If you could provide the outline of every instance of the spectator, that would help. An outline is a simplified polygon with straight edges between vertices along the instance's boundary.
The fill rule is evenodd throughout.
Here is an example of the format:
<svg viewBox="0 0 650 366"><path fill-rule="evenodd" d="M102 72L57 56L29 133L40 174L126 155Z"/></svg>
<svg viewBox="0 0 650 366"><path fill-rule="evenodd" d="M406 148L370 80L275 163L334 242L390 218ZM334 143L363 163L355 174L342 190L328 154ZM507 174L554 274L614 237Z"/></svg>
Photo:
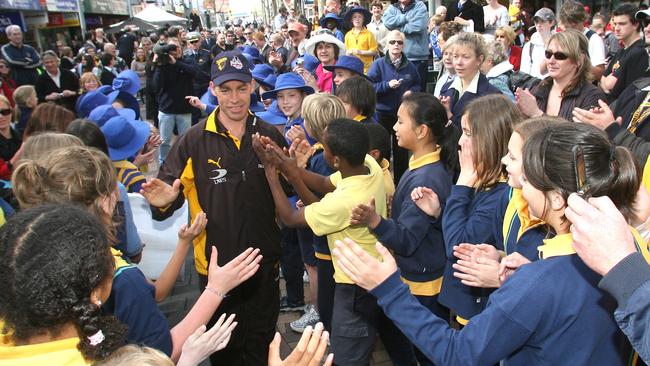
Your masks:
<svg viewBox="0 0 650 366"><path fill-rule="evenodd" d="M335 65L341 52L345 53L345 47L344 43L337 39L331 31L327 29L318 29L306 45L306 54L313 54L320 62L315 72L316 78L315 82L317 91L331 93L333 92L333 73L323 68L327 66ZM304 72L302 77L305 77Z"/></svg>
<svg viewBox="0 0 650 366"><path fill-rule="evenodd" d="M86 54L81 56L80 62L76 65L74 69L77 75L80 76L85 73L90 72L98 76L101 75L102 69L98 68L95 59L92 55Z"/></svg>
<svg viewBox="0 0 650 366"><path fill-rule="evenodd" d="M274 69L276 74L283 73L286 69L286 64L288 59L289 51L284 47L285 41L281 34L277 33L271 36L271 49L268 54L268 62Z"/></svg>
<svg viewBox="0 0 650 366"><path fill-rule="evenodd" d="M115 69L115 56L109 53L104 53L101 57L102 68L100 74L100 80L102 85L112 85L113 80L116 78L118 73Z"/></svg>
<svg viewBox="0 0 650 366"><path fill-rule="evenodd" d="M367 27L373 34L378 45L379 56L383 56L386 48L386 44L385 39L388 33L388 30L384 24L382 20L383 10L383 4L379 1L374 0L371 5L371 9L372 17Z"/></svg>
<svg viewBox="0 0 650 366"><path fill-rule="evenodd" d="M64 70L59 67L59 59L53 51L45 51L42 56L45 72L39 76L35 85L38 97L40 103L51 101L63 106L71 111L75 111L75 106L78 95L79 82L77 76L69 70Z"/></svg>
<svg viewBox="0 0 650 366"><path fill-rule="evenodd" d="M505 6L499 4L498 0L487 0L487 5L483 6L483 12L484 18L485 30L484 34L489 35L494 35L496 31L499 27L509 25L510 21L508 10Z"/></svg>
<svg viewBox="0 0 650 366"><path fill-rule="evenodd" d="M561 25L565 30L572 29L576 30L584 34L588 40L588 54L590 62L592 66L591 73L594 81L599 81L605 70L606 60L605 48L603 39L595 32L584 27L584 23L586 19L586 13L583 4L574 0L568 0L562 4L559 14L559 18Z"/></svg>
<svg viewBox="0 0 650 366"><path fill-rule="evenodd" d="M39 132L50 131L63 133L69 124L75 117L74 113L59 105L52 103L42 103L35 108L27 122L23 135L23 140L26 140L29 136L38 134Z"/></svg>
<svg viewBox="0 0 650 366"><path fill-rule="evenodd" d="M124 59L118 55L115 45L111 43L106 43L104 46L104 54L110 54L114 56L115 62L114 68L116 73L117 74L118 74L128 68L128 66ZM132 59L132 54L131 57Z"/></svg>
<svg viewBox="0 0 650 366"><path fill-rule="evenodd" d="M16 104L15 115L15 129L21 138L22 140L23 133L34 108L38 105L38 100L35 88L30 85L24 85L16 89L14 93L14 99Z"/></svg>
<svg viewBox="0 0 650 366"><path fill-rule="evenodd" d="M304 55L305 51L305 46L307 42L306 36L307 34L307 27L303 24L296 21L289 23L289 29L288 34L291 41L290 53L285 64L290 65L293 61L299 57Z"/></svg>
<svg viewBox="0 0 650 366"><path fill-rule="evenodd" d="M22 31L18 25L10 25L5 28L5 32L10 42L1 47L0 51L2 58L6 60L13 69L14 73L14 79L16 86L27 85L33 85L35 84L39 74L37 69L41 66L41 61L40 57L34 48L23 43L23 36Z"/></svg>
<svg viewBox="0 0 650 366"><path fill-rule="evenodd" d="M546 65L544 53L548 44L549 39L554 32L555 20L555 15L551 9L547 8L540 8L535 14L533 20L535 24L536 32L531 36L530 41L526 43L522 49L520 71L537 78L544 79L547 75ZM544 64L544 73L541 69Z"/></svg>
<svg viewBox="0 0 650 366"><path fill-rule="evenodd" d="M488 44L486 53L485 60L481 66L481 71L486 77L491 85L498 89L501 93L510 98L513 103L515 102L515 98L509 86L511 84L510 79L513 73L513 67L507 59L503 46L499 41L494 41Z"/></svg>
<svg viewBox="0 0 650 366"><path fill-rule="evenodd" d="M106 37L103 28L96 28L92 34L92 42L94 45L96 49L103 50L105 44L110 42Z"/></svg>
<svg viewBox="0 0 650 366"><path fill-rule="evenodd" d="M515 31L510 26L506 25L498 28L495 33L495 39L502 43L503 46L510 63L512 64L515 71L518 71L520 67L522 55L522 48L513 44L515 39L516 35Z"/></svg>
<svg viewBox="0 0 650 366"><path fill-rule="evenodd" d="M592 77L591 72L592 68L588 55L588 45L587 38L579 31L569 29L551 36L548 47L545 54L548 64L549 77L545 79L531 91L518 89L515 94L519 108L527 117L537 117L543 114L561 117L571 121L574 108L588 109L598 106L598 100L606 98L604 94L598 87L591 84Z"/></svg>
<svg viewBox="0 0 650 366"><path fill-rule="evenodd" d="M147 88L146 84L147 80L146 75L146 65L147 63L145 50L143 48L139 47L136 51L135 57L132 62L130 69L134 71L138 75L140 82L141 89L138 92L141 101L144 103L145 99L144 98L145 93L144 92Z"/></svg>
<svg viewBox="0 0 650 366"><path fill-rule="evenodd" d="M429 53L427 29L428 14L424 2L417 0L400 0L388 7L382 18L388 30L399 30L406 36L403 52L406 56L415 66L417 70L420 84L420 90L425 91L428 72L428 61Z"/></svg>
<svg viewBox="0 0 650 366"><path fill-rule="evenodd" d="M118 56L124 60L125 64L123 69L119 69L119 73L125 69L130 65L134 55L134 50L138 47L138 42L136 36L134 35L130 26L127 26L125 32L119 38L117 42L117 48L119 52Z"/></svg>
<svg viewBox="0 0 650 366"><path fill-rule="evenodd" d="M439 97L443 86L455 78L455 70L453 66L453 60L452 56L453 52L453 47L451 47L453 36L461 32L462 28L459 23L447 21L441 24L437 40L440 50L441 48L442 57L440 70L436 82L433 95Z"/></svg>
<svg viewBox="0 0 650 366"><path fill-rule="evenodd" d="M253 28L249 27L248 27L244 30L244 34L245 40L244 45L254 46L253 34L254 34Z"/></svg>
<svg viewBox="0 0 650 366"><path fill-rule="evenodd" d="M159 154L159 160L162 165L171 147L171 141L173 132L176 127L179 136L183 135L191 125L191 119L192 107L187 101L185 97L194 93L193 86L196 70L192 65L182 60L181 48L177 40L170 39L168 44L176 46L175 50L169 52L169 63L164 65L159 64L154 72L153 84L157 94L159 108L159 112L158 116L160 133L162 141ZM154 55L154 63L156 60L156 55Z"/></svg>
<svg viewBox="0 0 650 366"><path fill-rule="evenodd" d="M74 70L74 66L73 53L71 48L67 46L64 46L61 51L61 57L60 55L61 62L61 66L62 68L67 70L72 71Z"/></svg>
<svg viewBox="0 0 650 366"><path fill-rule="evenodd" d="M484 13L483 8L472 0L454 0L448 7L445 20L448 21L454 21L460 24L464 27L464 31L469 32L474 32L483 33L485 29Z"/></svg>
<svg viewBox="0 0 650 366"><path fill-rule="evenodd" d="M100 82L98 78L94 73L86 72L80 77L79 82L79 96L78 100L86 93L96 90L101 86Z"/></svg>
<svg viewBox="0 0 650 366"><path fill-rule="evenodd" d="M434 61L434 71L440 71L436 69L436 65L440 65L439 59L440 61L442 58L442 51L439 44L438 39L440 27L444 20L444 18L440 15L435 15L430 18L428 27L429 35L429 43Z"/></svg>
<svg viewBox="0 0 650 366"><path fill-rule="evenodd" d="M9 101L12 107L14 106L13 93L17 87L15 82L12 77L12 71L10 65L8 61L0 58L0 95L4 95Z"/></svg>
<svg viewBox="0 0 650 366"><path fill-rule="evenodd" d="M342 19L337 15L333 13L329 13L322 17L319 21L321 28L325 28L329 30L334 33L335 37L344 43L344 33L340 30L343 26Z"/></svg>
<svg viewBox="0 0 650 366"><path fill-rule="evenodd" d="M391 147L391 153L393 161L394 179L398 183L401 176L406 170L408 165L408 154L406 150L398 146L397 141L393 127L397 120L397 113L402 95L408 93L421 91L418 79L418 72L416 68L403 53L404 45L406 38L404 34L397 30L391 30L386 37L388 48L385 56L374 61L368 72L368 78L373 82L377 98L377 111L378 121L391 135L392 142ZM390 155L386 158L390 160Z"/></svg>
<svg viewBox="0 0 650 366"><path fill-rule="evenodd" d="M278 13L274 18L273 21L273 31L278 32L279 32L282 26L282 25L286 24L287 20L288 13L286 7L284 6L280 6Z"/></svg>
<svg viewBox="0 0 650 366"><path fill-rule="evenodd" d="M225 33L219 33L216 38L216 43L211 50L211 53L213 57L215 57L219 54L226 51L227 49Z"/></svg>
<svg viewBox="0 0 650 366"><path fill-rule="evenodd" d="M634 17L637 12L637 8L630 4L623 4L613 11L612 18L614 25L614 32L617 38L623 46L609 62L607 67L600 81L600 87L607 95L607 102L611 103L615 101L626 87L641 77L648 76L648 55L645 48L646 46L645 41L641 39L639 32L641 27L641 22Z"/></svg>
<svg viewBox="0 0 650 366"><path fill-rule="evenodd" d="M256 32L253 36L254 43L255 47L259 50L260 54L263 58L265 61L268 57L268 53L270 52L271 48L271 47L268 43L264 34L264 33L260 32ZM291 31L290 34L291 36Z"/></svg>
<svg viewBox="0 0 650 366"><path fill-rule="evenodd" d="M13 109L6 97L0 96L0 158L5 162L11 162L21 146L22 141L21 136L11 125L13 114L14 116Z"/></svg>
<svg viewBox="0 0 650 366"><path fill-rule="evenodd" d="M346 54L360 58L364 64L364 72L365 74L377 53L377 43L375 39L374 34L369 31L366 26L370 21L371 15L369 11L360 6L347 9L345 21L349 24L351 28L345 36Z"/></svg>

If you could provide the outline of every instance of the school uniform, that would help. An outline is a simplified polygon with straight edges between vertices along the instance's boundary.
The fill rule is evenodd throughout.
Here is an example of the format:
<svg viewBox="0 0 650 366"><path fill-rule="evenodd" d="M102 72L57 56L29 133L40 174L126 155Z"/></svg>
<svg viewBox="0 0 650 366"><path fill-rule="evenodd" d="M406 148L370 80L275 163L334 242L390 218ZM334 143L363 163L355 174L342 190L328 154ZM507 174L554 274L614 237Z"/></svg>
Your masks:
<svg viewBox="0 0 650 366"><path fill-rule="evenodd" d="M53 365L80 366L91 365L91 362L85 360L77 347L80 341L79 337L75 337L43 343L19 346L7 345L0 344L0 358L2 365L9 366L21 366L44 365L48 364Z"/></svg>
<svg viewBox="0 0 650 366"><path fill-rule="evenodd" d="M626 129L635 135L643 138L650 142L650 123L646 122L650 120L650 77L645 77L635 81L625 88L616 102L611 106L615 116L621 116L623 120L623 124L613 123L609 126L605 130L612 141L620 146L619 135Z"/></svg>
<svg viewBox="0 0 650 366"><path fill-rule="evenodd" d="M575 253L572 247L572 237L568 234L546 240L540 248L542 260L523 266L497 290L491 296L487 308L475 317L460 331L450 329L444 320L433 315L408 294L408 287L399 280L399 270L371 291L384 311L414 343L434 362L441 365L493 365L503 361L503 365L625 365L631 353L629 344L618 327L612 314L616 306L614 299L596 287L601 276L589 269Z"/></svg>
<svg viewBox="0 0 650 366"><path fill-rule="evenodd" d="M439 297L439 302L458 314L457 320L462 324L466 324L469 319L482 311L492 290L467 286L461 283L460 279L453 276L455 270L451 267L457 261L453 254L453 247L462 243L478 244L483 243L494 244L496 240L493 231L493 224L492 217L498 202L509 186L505 183L499 183L488 189L477 191L472 187L453 185L442 216L442 225L447 257L444 273L444 279ZM496 248L503 251L502 247Z"/></svg>
<svg viewBox="0 0 650 366"><path fill-rule="evenodd" d="M538 245L547 237L549 230L542 220L530 217L527 201L524 199L520 189L510 187L510 188L503 191L501 199L498 202L495 211L493 226L495 240L495 246L503 249L507 255L517 252L532 262L538 259Z"/></svg>
<svg viewBox="0 0 650 366"><path fill-rule="evenodd" d="M146 178L140 171L136 165L127 160L122 160L118 161L113 161L113 164L116 170L117 176L118 181L124 185L129 193L139 193L141 188L142 184L146 182Z"/></svg>
<svg viewBox="0 0 650 366"><path fill-rule="evenodd" d="M390 161L385 158L383 158L379 163L382 170L383 175L384 179L384 187L386 192L387 202L391 202L395 193L396 188L394 183L392 174L390 170Z"/></svg>
<svg viewBox="0 0 650 366"><path fill-rule="evenodd" d="M411 193L416 187L425 186L435 191L443 207L450 193L452 184L452 177L440 160L440 149L416 159L411 158L409 168L401 178L392 201L391 219L382 219L377 227L371 230L383 244L392 250L402 275L402 281L408 285L411 293L426 307L433 313L440 317L448 317L448 310L438 303L438 297L442 284L446 258L441 219L433 219L420 209L411 199ZM416 355L421 364L426 365L431 363L417 350ZM387 344L387 349L391 346Z"/></svg>
<svg viewBox="0 0 650 366"><path fill-rule="evenodd" d="M378 258L379 254L375 247L377 239L366 226L349 226L349 212L359 204L365 204L374 196L379 216L386 217L385 191L383 185L383 175L377 162L367 154L364 163L370 174L358 175L342 178L340 172L335 173L329 178L337 189L325 195L320 201L306 206L304 212L306 222L316 235L327 235L328 245L332 251L336 241L350 238L356 242L371 256ZM357 285L338 268L337 260L333 257L335 288L331 336L330 340L332 350L337 356L337 364L346 365L365 365L369 363L376 332L376 322L379 310L373 297Z"/></svg>
<svg viewBox="0 0 650 366"><path fill-rule="evenodd" d="M128 327L127 344L138 344L154 348L170 356L172 352L172 342L168 320L160 310L155 300L155 288L145 277L138 267L127 262L121 257L122 253L111 248L115 261L115 269L110 297L102 306L103 311L114 315L117 319Z"/></svg>
<svg viewBox="0 0 650 366"><path fill-rule="evenodd" d="M462 114L466 106L472 101L482 96L490 94L496 94L501 92L497 88L490 84L486 77L482 73L478 72L468 86L466 90L462 91L462 81L460 77L455 78L443 86L439 95L450 97L450 109L453 115L451 119L460 129Z"/></svg>
<svg viewBox="0 0 650 366"><path fill-rule="evenodd" d="M344 40L346 49L353 49L365 51L372 51L376 52L378 46L374 34L364 27L363 29L357 32L353 28L345 34L345 38ZM364 63L364 73L367 73L370 66L375 56L363 55L356 55Z"/></svg>

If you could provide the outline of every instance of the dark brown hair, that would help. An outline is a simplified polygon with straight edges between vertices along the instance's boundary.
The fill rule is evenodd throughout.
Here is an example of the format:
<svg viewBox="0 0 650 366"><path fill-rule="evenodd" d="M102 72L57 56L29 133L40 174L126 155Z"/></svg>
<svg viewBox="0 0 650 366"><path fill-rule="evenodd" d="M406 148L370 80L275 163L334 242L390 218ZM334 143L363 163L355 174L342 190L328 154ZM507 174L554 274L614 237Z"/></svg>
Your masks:
<svg viewBox="0 0 650 366"><path fill-rule="evenodd" d="M69 110L51 102L40 104L35 108L27 122L24 134L25 137L41 132L47 131L54 132L64 132L71 121L75 119L75 114Z"/></svg>

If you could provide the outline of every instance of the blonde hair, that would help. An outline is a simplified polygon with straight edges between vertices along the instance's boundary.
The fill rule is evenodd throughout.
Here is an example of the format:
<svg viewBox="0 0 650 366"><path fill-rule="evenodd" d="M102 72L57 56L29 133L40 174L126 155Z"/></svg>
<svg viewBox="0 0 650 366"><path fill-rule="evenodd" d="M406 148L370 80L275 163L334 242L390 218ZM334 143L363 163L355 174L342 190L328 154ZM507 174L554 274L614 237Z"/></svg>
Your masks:
<svg viewBox="0 0 650 366"><path fill-rule="evenodd" d="M33 85L22 85L15 89L13 96L16 105L20 106L24 106L30 98L31 96L36 95L36 91Z"/></svg>
<svg viewBox="0 0 650 366"><path fill-rule="evenodd" d="M508 25L504 25L497 28L496 32L495 30L495 35L498 31L498 33L502 33L508 42L510 46L514 41L516 37L516 34L513 28Z"/></svg>
<svg viewBox="0 0 650 366"><path fill-rule="evenodd" d="M570 60L578 65L577 69L574 76L562 92L563 97L581 85L590 82L593 78L591 71L592 66L589 56L589 45L587 37L579 31L572 29L568 29L561 32L555 33L549 38L549 44L554 41L560 50L566 54ZM546 86L552 83L552 78L547 78L541 83Z"/></svg>
<svg viewBox="0 0 650 366"><path fill-rule="evenodd" d="M69 146L42 155L36 159L22 159L14 171L11 180L14 194L22 209L49 203L71 203L80 205L87 208L104 222L110 233L110 239L114 243L114 226L111 213L106 212L102 206L104 198L116 198L117 180L115 170L111 161L104 153L94 148L83 146Z"/></svg>
<svg viewBox="0 0 650 366"><path fill-rule="evenodd" d="M94 79L97 82L98 86L101 86L101 83L99 79L94 73L90 72L86 72L81 75L81 76L79 80L79 87L81 92L87 92L84 88L85 83L89 81L90 79Z"/></svg>
<svg viewBox="0 0 650 366"><path fill-rule="evenodd" d="M484 40L482 36L477 33L462 32L455 35L455 39L453 40L454 46L459 47L467 47L473 50L477 59L483 57L483 61L485 60L486 52L486 45Z"/></svg>
<svg viewBox="0 0 650 366"><path fill-rule="evenodd" d="M387 39L392 36L393 37L397 36L400 37L401 40L405 40L405 37L404 33L396 29L389 31L386 36L386 40Z"/></svg>
<svg viewBox="0 0 650 366"><path fill-rule="evenodd" d="M107 358L100 362L93 364L96 366L174 366L174 363L163 353L153 348L134 345L125 345L115 351Z"/></svg>
<svg viewBox="0 0 650 366"><path fill-rule="evenodd" d="M508 60L505 50L502 44L499 41L495 40L488 44L486 52L485 60L491 60L493 66L501 63L504 61Z"/></svg>
<svg viewBox="0 0 650 366"><path fill-rule="evenodd" d="M318 141L322 142L323 131L333 119L342 118L346 118L346 110L340 98L332 94L320 93L307 96L303 101L301 113L304 119L305 126L309 131L312 137Z"/></svg>
<svg viewBox="0 0 650 366"><path fill-rule="evenodd" d="M23 143L22 150L19 161L24 160L37 160L59 149L60 149L72 146L84 146L83 142L75 136L65 133L45 132L32 136Z"/></svg>
<svg viewBox="0 0 650 366"><path fill-rule="evenodd" d="M12 113L10 116L12 122L13 120L14 115L15 111L14 108L12 108L11 104L7 98L3 95L0 95L0 103L2 103L12 111Z"/></svg>

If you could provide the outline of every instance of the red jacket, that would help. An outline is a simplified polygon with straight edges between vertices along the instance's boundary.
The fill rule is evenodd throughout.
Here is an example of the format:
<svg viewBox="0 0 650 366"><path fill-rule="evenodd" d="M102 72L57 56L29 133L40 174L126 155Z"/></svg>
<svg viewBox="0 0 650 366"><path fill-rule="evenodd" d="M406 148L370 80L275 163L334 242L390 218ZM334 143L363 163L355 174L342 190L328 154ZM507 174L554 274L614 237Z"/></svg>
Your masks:
<svg viewBox="0 0 650 366"><path fill-rule="evenodd" d="M15 106L13 99L13 93L16 88L16 84L15 83L12 79L6 78L1 78L0 76L0 95L4 95L9 101L13 109Z"/></svg>
<svg viewBox="0 0 650 366"><path fill-rule="evenodd" d="M521 62L522 52L522 48L514 45L510 47L510 54L509 61L513 66L515 71L519 71Z"/></svg>

